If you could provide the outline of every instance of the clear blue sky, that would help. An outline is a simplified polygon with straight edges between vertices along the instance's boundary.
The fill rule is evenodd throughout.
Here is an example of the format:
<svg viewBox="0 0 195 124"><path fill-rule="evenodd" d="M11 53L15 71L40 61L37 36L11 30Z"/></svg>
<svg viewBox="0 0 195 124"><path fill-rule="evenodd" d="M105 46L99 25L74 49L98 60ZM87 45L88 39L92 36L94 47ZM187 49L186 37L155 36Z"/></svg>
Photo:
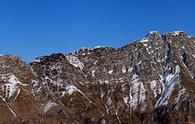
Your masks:
<svg viewBox="0 0 195 124"><path fill-rule="evenodd" d="M58 52L68 53L79 49L82 47L109 46L116 47L120 47L130 42L144 37L149 31L154 30L161 32L166 32L178 30L182 30L186 32L190 35L195 35L195 0L0 0L0 53L4 54L7 53L16 55L21 57L28 62L40 55L46 55Z"/></svg>

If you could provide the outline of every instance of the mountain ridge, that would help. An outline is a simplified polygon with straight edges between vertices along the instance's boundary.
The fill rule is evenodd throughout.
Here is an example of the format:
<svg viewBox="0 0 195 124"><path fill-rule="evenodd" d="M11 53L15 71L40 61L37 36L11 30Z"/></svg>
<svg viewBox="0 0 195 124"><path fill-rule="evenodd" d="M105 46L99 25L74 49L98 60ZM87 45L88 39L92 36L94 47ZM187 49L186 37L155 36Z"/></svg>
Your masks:
<svg viewBox="0 0 195 124"><path fill-rule="evenodd" d="M34 62L32 61L36 61L36 59L38 59L42 57L48 57L54 54L65 54L63 55L73 54L79 51L86 50L84 49L88 50L86 49L91 50L101 48L107 48L116 49L120 49L128 45L132 45L143 40L144 39L140 39L138 40L130 41L130 43L129 43L118 48L117 48L110 46L97 46L89 48L87 47L81 47L80 49L76 50L75 50L72 52L66 53L60 52L54 53L49 55L39 56L34 59L33 58L30 62L26 62L27 63L29 63L27 64ZM183 31L176 31L163 33L161 34L160 32L156 31L150 31L150 32L146 34L144 38L145 38L149 35L155 34L156 36L156 34L162 36L168 35L169 34L176 35L181 33L185 35L194 40L195 40L195 36L189 36ZM1 53L0 56L8 55L18 57L20 58L20 57L13 54L5 54ZM25 62L25 61L21 58L23 62Z"/></svg>
<svg viewBox="0 0 195 124"><path fill-rule="evenodd" d="M123 124L142 123L147 124L156 123L160 124L185 123L195 123L195 71L195 38L182 32L171 32L163 34L154 31L148 33L144 38L135 42L126 45L120 48L104 47L81 49L72 53L68 54L59 53L46 56L39 57L29 64L24 62L17 57L6 55L0 56L0 97L1 109L5 111L5 117L0 119L0 123L44 123L91 124L109 124L116 123ZM0 111L0 115L3 115L3 111Z"/></svg>

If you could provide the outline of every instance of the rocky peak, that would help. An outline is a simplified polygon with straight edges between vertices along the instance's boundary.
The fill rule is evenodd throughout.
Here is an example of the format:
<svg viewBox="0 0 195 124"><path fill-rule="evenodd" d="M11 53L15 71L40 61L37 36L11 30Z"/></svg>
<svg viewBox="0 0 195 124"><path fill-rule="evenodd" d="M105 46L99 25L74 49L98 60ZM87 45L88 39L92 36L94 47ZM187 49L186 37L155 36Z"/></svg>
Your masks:
<svg viewBox="0 0 195 124"><path fill-rule="evenodd" d="M165 35L180 36L187 36L187 34L183 31L176 31L172 32L165 33Z"/></svg>
<svg viewBox="0 0 195 124"><path fill-rule="evenodd" d="M159 32L155 31L152 31L150 32L144 37L152 40L153 38L153 40L161 38L161 34Z"/></svg>

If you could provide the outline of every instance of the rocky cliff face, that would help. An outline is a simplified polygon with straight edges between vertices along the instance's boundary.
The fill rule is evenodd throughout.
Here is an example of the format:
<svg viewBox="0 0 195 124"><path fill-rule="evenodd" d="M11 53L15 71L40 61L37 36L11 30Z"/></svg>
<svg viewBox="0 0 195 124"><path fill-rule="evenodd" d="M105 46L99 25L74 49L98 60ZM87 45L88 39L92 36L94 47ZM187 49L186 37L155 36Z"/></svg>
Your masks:
<svg viewBox="0 0 195 124"><path fill-rule="evenodd" d="M89 49L82 49L70 54L63 54L61 53L48 56L39 57L30 64L23 63L20 58L8 55L4 55L0 56L0 123L5 124L96 124L185 124L190 124L195 123L195 37L188 36L183 32L175 32L167 33L162 35L157 32L151 32L143 39L135 42L118 49L107 47L100 47Z"/></svg>

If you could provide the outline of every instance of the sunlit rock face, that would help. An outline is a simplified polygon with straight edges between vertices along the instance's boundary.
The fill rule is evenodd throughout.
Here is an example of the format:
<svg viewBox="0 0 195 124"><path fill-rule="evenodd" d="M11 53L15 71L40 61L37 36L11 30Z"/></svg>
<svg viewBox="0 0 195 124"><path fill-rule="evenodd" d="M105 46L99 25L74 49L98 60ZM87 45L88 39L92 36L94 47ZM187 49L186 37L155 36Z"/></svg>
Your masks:
<svg viewBox="0 0 195 124"><path fill-rule="evenodd" d="M150 32L141 40L129 44L121 48L101 47L81 49L81 50L68 54L59 53L48 56L39 57L30 64L22 62L20 58L9 55L0 55L0 123L5 124L96 124L174 124L195 123L195 38L179 31L162 34L155 32Z"/></svg>

